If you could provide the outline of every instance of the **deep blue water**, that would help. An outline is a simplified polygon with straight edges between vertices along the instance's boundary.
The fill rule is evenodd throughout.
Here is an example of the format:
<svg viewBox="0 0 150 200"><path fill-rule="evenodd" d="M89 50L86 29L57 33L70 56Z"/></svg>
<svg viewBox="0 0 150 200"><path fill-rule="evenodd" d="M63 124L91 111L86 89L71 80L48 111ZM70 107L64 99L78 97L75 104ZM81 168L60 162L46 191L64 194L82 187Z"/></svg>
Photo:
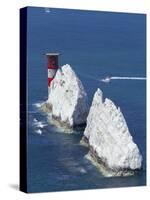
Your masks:
<svg viewBox="0 0 150 200"><path fill-rule="evenodd" d="M50 9L49 13L45 12L44 8L28 8L28 24L27 28L28 38L27 48L28 60L28 120L28 161L27 165L28 169L28 192L41 192L50 191L83 189L102 188L145 185L146 181L146 85L146 81L132 80L112 80L109 85L98 81L108 75L113 76L146 77L146 36L146 16L141 14L132 14L73 10L57 9ZM105 97L112 99L121 109L126 119L129 129L143 156L143 169L138 175L130 177L120 177L106 178L87 160L84 157L88 151L88 149L80 145L79 142L83 134L82 130L77 134L68 135L61 132L53 126L47 123L47 117L36 108L33 104L47 100L47 62L45 54L48 52L61 52L60 65L69 63L79 76L88 94L90 105L94 93L99 86L103 92ZM48 125L42 129L42 135L36 134L37 128L33 122L34 118Z"/></svg>

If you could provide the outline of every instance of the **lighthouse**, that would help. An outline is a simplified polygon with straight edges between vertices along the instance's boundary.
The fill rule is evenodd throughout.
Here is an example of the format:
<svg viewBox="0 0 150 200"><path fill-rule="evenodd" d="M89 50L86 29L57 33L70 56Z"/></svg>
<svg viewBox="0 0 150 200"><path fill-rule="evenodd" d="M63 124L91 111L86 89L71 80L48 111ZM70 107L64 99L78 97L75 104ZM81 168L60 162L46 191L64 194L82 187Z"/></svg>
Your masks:
<svg viewBox="0 0 150 200"><path fill-rule="evenodd" d="M46 56L47 56L48 64L48 89L49 89L51 82L53 79L56 73L59 66L58 65L58 56L61 54L57 53L47 53Z"/></svg>

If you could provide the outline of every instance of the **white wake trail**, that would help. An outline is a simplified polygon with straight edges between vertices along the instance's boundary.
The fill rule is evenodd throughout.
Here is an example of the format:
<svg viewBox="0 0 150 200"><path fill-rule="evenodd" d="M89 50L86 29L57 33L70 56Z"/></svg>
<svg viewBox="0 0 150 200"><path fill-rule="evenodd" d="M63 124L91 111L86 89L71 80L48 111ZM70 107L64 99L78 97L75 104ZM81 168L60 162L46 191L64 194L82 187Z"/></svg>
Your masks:
<svg viewBox="0 0 150 200"><path fill-rule="evenodd" d="M113 80L146 80L146 77L116 77L114 76L109 79Z"/></svg>
<svg viewBox="0 0 150 200"><path fill-rule="evenodd" d="M93 76L81 73L79 73L79 75L84 77L88 79L92 79L96 81L99 81L106 82L106 83L111 81L112 80L144 80L145 82L146 78L147 77L133 77L119 76L112 76L101 79L99 79Z"/></svg>

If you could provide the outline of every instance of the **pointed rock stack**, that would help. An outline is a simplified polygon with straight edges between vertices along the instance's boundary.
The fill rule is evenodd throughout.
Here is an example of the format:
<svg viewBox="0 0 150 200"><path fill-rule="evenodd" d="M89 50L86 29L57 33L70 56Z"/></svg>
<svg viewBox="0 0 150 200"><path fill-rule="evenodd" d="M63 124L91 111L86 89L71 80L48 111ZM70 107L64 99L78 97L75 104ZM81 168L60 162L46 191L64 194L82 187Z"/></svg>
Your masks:
<svg viewBox="0 0 150 200"><path fill-rule="evenodd" d="M52 81L49 90L49 94L47 102L45 103L44 110L51 113L53 118L59 122L62 125L72 128L86 123L86 119L89 111L89 108L87 100L87 95L81 82L75 73L72 69L70 65L66 64L59 69L57 71L55 77Z"/></svg>
<svg viewBox="0 0 150 200"><path fill-rule="evenodd" d="M103 103L103 95L101 90L97 89L94 96L91 108L90 109L89 114L87 118L87 123L82 140L87 143L90 149L89 153L87 157L100 167L101 171L107 176L117 176L124 175L122 176L133 174L137 170L141 169L142 157L137 146L134 142L132 137L128 129L128 127L124 117L120 109L116 107L112 101L106 98Z"/></svg>

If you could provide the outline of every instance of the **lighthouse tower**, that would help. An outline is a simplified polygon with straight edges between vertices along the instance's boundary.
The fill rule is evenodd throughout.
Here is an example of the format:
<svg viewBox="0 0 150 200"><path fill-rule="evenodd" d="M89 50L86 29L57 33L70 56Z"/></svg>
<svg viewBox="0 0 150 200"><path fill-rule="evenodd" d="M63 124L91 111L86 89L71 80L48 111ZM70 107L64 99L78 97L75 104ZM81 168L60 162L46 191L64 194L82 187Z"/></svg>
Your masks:
<svg viewBox="0 0 150 200"><path fill-rule="evenodd" d="M57 53L48 53L46 54L48 61L48 92L49 90L49 89L51 82L53 79L56 73L59 66L58 65L58 56L61 54Z"/></svg>

